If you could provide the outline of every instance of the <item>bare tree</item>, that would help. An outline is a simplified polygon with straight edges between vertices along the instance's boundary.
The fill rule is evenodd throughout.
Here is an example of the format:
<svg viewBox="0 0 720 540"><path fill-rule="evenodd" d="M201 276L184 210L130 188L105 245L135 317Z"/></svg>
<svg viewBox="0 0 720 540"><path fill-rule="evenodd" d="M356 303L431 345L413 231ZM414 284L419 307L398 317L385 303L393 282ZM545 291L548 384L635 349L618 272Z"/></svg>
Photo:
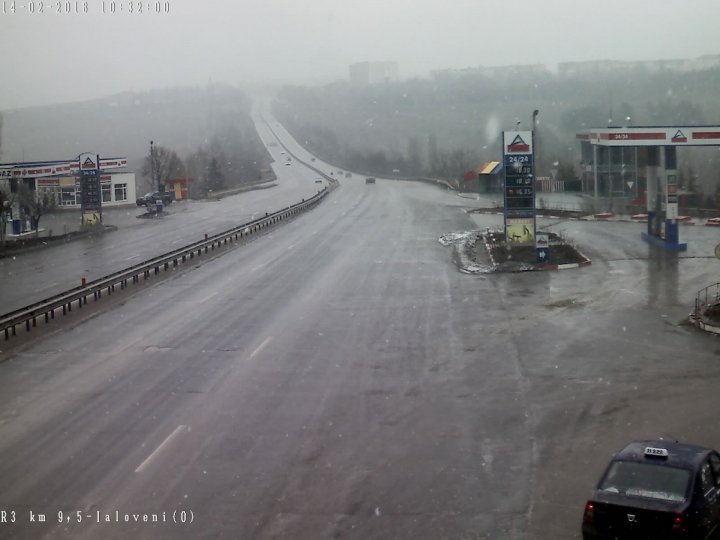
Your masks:
<svg viewBox="0 0 720 540"><path fill-rule="evenodd" d="M57 202L54 192L47 190L41 190L37 191L30 189L23 181L19 185L19 199L21 207L29 214L33 228L37 237L39 234L39 224L42 216L52 212L57 206Z"/></svg>
<svg viewBox="0 0 720 540"><path fill-rule="evenodd" d="M141 173L143 180L142 186L148 191L152 192L158 190L158 183L166 184L169 179L176 178L182 176L184 171L183 163L175 151L166 148L158 145L153 148L152 154L149 152L142 164Z"/></svg>
<svg viewBox="0 0 720 540"><path fill-rule="evenodd" d="M208 191L218 191L228 187L227 176L227 161L223 150L217 139L213 139L208 147L200 147L192 154L186 157L187 174L192 178L189 184L190 196L193 198L201 198L207 195Z"/></svg>
<svg viewBox="0 0 720 540"><path fill-rule="evenodd" d="M0 245L4 246L6 238L6 228L11 216L11 207L14 200L14 195L0 186Z"/></svg>

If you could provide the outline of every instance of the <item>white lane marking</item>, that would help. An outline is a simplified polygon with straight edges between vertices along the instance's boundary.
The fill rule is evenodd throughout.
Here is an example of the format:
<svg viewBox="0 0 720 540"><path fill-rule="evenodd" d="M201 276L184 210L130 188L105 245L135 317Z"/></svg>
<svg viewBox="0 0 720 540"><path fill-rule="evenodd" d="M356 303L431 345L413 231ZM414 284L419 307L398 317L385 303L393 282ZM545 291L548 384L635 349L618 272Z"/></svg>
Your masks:
<svg viewBox="0 0 720 540"><path fill-rule="evenodd" d="M273 339L272 336L269 336L251 353L250 357L251 359L260 352L264 349L264 347Z"/></svg>
<svg viewBox="0 0 720 540"><path fill-rule="evenodd" d="M291 244L291 245L287 247L287 250L290 250L295 247L296 243L295 243Z"/></svg>
<svg viewBox="0 0 720 540"><path fill-rule="evenodd" d="M265 266L266 266L267 263L263 263L263 264L258 265L254 267L251 271L251 272L255 272L255 271L259 270Z"/></svg>
<svg viewBox="0 0 720 540"><path fill-rule="evenodd" d="M218 294L217 290L216 292L214 292L198 302L201 304L207 301Z"/></svg>
<svg viewBox="0 0 720 540"><path fill-rule="evenodd" d="M135 259L140 257L141 255L137 254L139 255L135 255L127 258L126 260L130 260Z"/></svg>
<svg viewBox="0 0 720 540"><path fill-rule="evenodd" d="M154 457L183 429L187 427L184 425L179 425L146 459L135 469L135 473L141 472Z"/></svg>
<svg viewBox="0 0 720 540"><path fill-rule="evenodd" d="M136 339L132 341L128 344L120 348L117 352L117 353L121 353L134 346L141 342L145 337L146 336L141 336Z"/></svg>
<svg viewBox="0 0 720 540"><path fill-rule="evenodd" d="M184 240L181 238L179 238L175 240L171 243L173 244L176 244L181 242Z"/></svg>

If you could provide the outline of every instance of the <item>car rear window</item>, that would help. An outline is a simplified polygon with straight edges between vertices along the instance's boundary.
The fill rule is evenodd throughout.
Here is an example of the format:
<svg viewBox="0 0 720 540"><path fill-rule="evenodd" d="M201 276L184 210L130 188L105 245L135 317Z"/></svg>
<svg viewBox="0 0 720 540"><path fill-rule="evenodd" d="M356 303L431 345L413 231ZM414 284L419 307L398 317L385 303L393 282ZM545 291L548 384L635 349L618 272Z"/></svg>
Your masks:
<svg viewBox="0 0 720 540"><path fill-rule="evenodd" d="M681 502L687 499L691 475L689 470L662 465L647 463L642 463L623 461L614 461L610 467L599 488L604 491L618 493L630 496L636 496L675 502Z"/></svg>

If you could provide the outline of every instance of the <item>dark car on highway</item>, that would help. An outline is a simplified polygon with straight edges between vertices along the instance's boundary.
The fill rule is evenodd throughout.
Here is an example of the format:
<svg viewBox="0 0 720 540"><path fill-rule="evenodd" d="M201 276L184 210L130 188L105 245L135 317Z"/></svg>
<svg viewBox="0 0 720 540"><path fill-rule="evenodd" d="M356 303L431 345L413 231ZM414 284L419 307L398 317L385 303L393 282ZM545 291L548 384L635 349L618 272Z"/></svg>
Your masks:
<svg viewBox="0 0 720 540"><path fill-rule="evenodd" d="M147 193L141 197L137 198L136 202L137 206L154 206L158 199L162 200L164 205L170 204L174 199L172 192L166 191L165 192L155 191L156 192Z"/></svg>
<svg viewBox="0 0 720 540"><path fill-rule="evenodd" d="M600 539L617 540L708 539L717 537L720 520L720 455L713 449L693 445L664 441L636 441L629 444L614 456L585 507L582 526L583 540Z"/></svg>

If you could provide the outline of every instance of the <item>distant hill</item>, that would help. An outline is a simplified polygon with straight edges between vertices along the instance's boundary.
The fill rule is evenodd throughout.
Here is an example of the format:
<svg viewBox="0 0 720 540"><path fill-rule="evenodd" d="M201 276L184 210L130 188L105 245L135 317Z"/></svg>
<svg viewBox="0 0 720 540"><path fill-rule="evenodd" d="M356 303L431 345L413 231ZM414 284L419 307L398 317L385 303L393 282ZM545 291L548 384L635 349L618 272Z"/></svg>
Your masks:
<svg viewBox="0 0 720 540"><path fill-rule="evenodd" d="M622 71L580 76L565 76L548 73L523 73L508 77L492 77L479 73L458 73L450 77L440 77L366 86L338 83L321 87L285 87L274 104L275 114L295 135L323 158L343 167L375 174L390 174L393 169L410 175L419 174L457 178L470 168L500 157L499 137L502 130L531 128L533 110L539 110L538 132L543 150L538 159L539 175L548 175L558 162L579 169L579 147L575 138L576 132L607 125L610 118L613 125L687 125L720 124L720 68L681 73L671 71ZM720 159L715 151L707 149L686 149L679 158L686 175L697 175L699 185L711 193L720 182Z"/></svg>
<svg viewBox="0 0 720 540"><path fill-rule="evenodd" d="M127 92L96 100L3 111L2 142L0 162L55 160L72 158L84 152L94 152L106 157L123 156L128 158L128 170L138 172L153 140L154 144L173 150L183 159L200 148L207 148L215 138L230 162L231 159L246 178L235 178L232 184L256 178L260 169L268 167L270 160L250 118L251 101L245 92L229 86L213 85L204 87L188 87L146 92Z"/></svg>

